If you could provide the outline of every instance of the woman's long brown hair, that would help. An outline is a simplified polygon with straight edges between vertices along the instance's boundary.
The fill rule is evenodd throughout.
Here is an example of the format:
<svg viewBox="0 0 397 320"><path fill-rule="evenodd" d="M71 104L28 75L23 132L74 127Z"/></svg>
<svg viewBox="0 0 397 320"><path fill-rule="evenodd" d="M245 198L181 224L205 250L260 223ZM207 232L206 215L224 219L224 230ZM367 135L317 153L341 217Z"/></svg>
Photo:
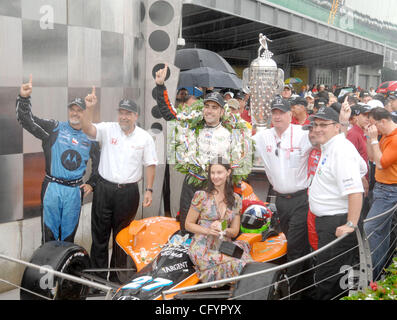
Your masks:
<svg viewBox="0 0 397 320"><path fill-rule="evenodd" d="M207 186L205 191L210 194L212 194L216 190L211 178L210 171L211 173L211 167L215 164L217 164L222 165L227 171L232 168L231 167L227 160L221 157L219 157L214 160L211 161L209 166L208 169L208 175ZM231 173L227 179L225 185L224 192L225 200L224 200L226 204L228 209L232 209L234 207L235 203L234 191L232 177L232 171Z"/></svg>

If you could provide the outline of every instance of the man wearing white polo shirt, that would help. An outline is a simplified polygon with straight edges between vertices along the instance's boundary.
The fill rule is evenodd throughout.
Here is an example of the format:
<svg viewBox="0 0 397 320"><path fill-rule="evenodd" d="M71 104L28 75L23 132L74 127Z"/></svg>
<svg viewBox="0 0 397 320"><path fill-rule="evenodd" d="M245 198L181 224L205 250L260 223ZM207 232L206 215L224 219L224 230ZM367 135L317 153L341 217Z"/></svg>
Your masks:
<svg viewBox="0 0 397 320"><path fill-rule="evenodd" d="M289 101L280 97L276 97L272 102L271 107L272 118L271 119L273 127L269 129L258 131L253 137L256 143L256 157L260 157L263 161L266 174L269 181L276 195L276 205L280 220L281 230L286 235L287 241L287 258L289 262L305 255L310 252L307 229L308 200L307 191L309 182L307 178L307 167L308 157L311 150L312 146L308 138L308 131L303 130L301 125L291 124L292 115ZM305 281L296 276L290 279L290 283L292 292L297 291L305 286ZM301 272L304 267L301 264L292 266L288 270L288 274L292 276ZM303 276L308 277L308 273Z"/></svg>
<svg viewBox="0 0 397 320"><path fill-rule="evenodd" d="M339 242L331 249L325 251L318 256L317 262L319 266L316 270L316 280L317 284L316 295L316 300L329 300L336 297L343 292L340 282L344 266L353 266L357 258L356 251L350 249L357 245L357 239L354 231L359 222L362 203L362 195L364 191L361 179L366 172L366 166L353 144L345 138L344 134L340 132L339 115L332 108L321 107L316 114L310 117L314 120L313 128L316 139L321 147L321 157L316 172L309 189L309 199L310 209L316 217L315 221L319 249L344 234L349 233L351 234Z"/></svg>
<svg viewBox="0 0 397 320"><path fill-rule="evenodd" d="M87 135L101 144L101 154L98 171L99 177L93 200L91 223L92 235L91 260L93 268L108 268L108 244L111 232L113 230L113 247L110 265L111 268L124 266L124 261L119 261L118 247L115 242L115 238L118 232L129 225L134 218L138 209L140 196L137 183L142 179L144 166L146 170L146 188L143 203L144 208L150 206L152 202L152 190L155 174L155 168L158 162L154 142L150 134L135 124L138 118L138 107L133 101L125 99L120 101L118 111L118 122L105 122L94 124L90 121L92 115L86 114L84 118L83 130ZM96 103L95 88L93 92L86 97L87 109L90 113ZM110 272L110 280L117 281L116 272ZM106 272L99 275L106 278Z"/></svg>

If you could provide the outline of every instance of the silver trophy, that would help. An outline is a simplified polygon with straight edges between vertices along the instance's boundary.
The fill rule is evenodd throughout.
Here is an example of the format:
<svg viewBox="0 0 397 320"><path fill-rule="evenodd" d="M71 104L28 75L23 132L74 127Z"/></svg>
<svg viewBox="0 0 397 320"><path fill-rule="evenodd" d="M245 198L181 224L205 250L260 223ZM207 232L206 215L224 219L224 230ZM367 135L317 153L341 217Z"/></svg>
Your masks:
<svg viewBox="0 0 397 320"><path fill-rule="evenodd" d="M271 116L271 103L277 94L281 94L284 83L284 72L282 69L278 68L276 62L272 59L273 53L268 50L268 42L272 41L261 33L259 35L259 41L260 45L258 51L258 58L252 61L249 68L245 69L243 73L243 90L250 93L250 101L251 119L257 131L266 128L270 128Z"/></svg>

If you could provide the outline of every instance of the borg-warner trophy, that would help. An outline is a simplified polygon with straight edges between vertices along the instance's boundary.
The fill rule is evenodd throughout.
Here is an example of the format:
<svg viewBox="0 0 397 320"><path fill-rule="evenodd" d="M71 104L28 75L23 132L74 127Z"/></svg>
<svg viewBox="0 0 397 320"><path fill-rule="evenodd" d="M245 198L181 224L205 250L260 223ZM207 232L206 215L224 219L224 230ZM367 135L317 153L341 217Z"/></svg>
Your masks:
<svg viewBox="0 0 397 320"><path fill-rule="evenodd" d="M272 41L260 32L259 39L260 45L258 49L258 57L250 63L250 67L244 70L243 75L243 90L250 95L250 111L253 126L257 132L271 127L271 103L275 96L281 94L284 83L284 71L277 67L276 62L272 59L273 53L268 50L268 42ZM250 176L250 182L256 191L259 198L264 201L268 201L269 182L263 176L264 172L263 163L260 158L255 158L252 173ZM270 203L274 200L270 198Z"/></svg>
<svg viewBox="0 0 397 320"><path fill-rule="evenodd" d="M273 53L268 48L268 42L272 41L260 32L259 37L259 41L260 45L258 49L258 57L250 63L250 67L245 70L243 77L244 91L250 94L250 107L252 123L257 131L263 129L270 127L271 117L271 103L277 94L281 94L284 83L284 73L282 69L278 68L276 62L272 59Z"/></svg>

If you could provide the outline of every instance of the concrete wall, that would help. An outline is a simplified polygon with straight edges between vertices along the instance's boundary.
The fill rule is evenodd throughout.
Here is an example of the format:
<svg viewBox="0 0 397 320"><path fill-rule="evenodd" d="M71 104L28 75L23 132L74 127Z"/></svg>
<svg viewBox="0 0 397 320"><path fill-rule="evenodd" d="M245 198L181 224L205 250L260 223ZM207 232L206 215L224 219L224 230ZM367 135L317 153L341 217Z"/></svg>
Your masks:
<svg viewBox="0 0 397 320"><path fill-rule="evenodd" d="M381 75L379 72L380 68L377 66L358 65L358 66L350 67L348 83L356 85L357 87L359 86L368 90L372 87L376 89L381 82Z"/></svg>

